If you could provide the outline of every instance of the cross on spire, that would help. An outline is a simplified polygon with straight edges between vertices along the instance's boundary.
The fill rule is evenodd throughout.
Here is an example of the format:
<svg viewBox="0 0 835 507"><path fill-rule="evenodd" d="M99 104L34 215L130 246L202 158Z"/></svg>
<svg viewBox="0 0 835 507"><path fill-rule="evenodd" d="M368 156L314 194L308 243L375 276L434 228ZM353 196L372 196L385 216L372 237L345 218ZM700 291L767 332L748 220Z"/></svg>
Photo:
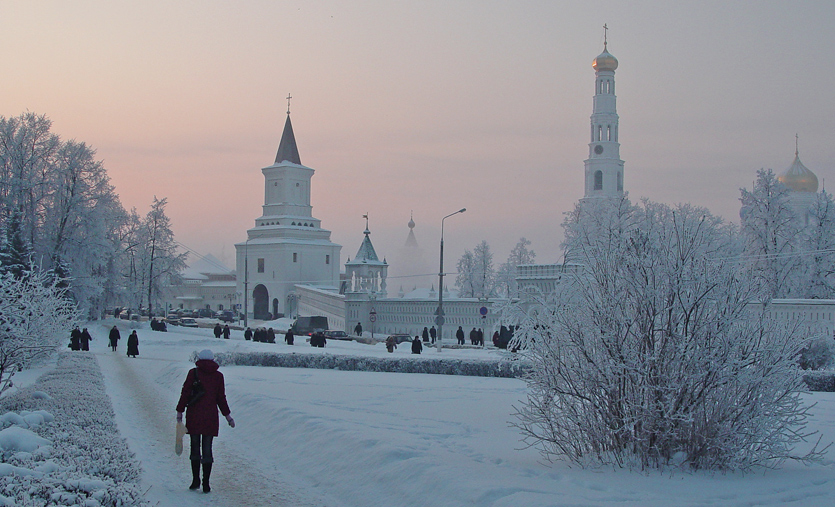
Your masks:
<svg viewBox="0 0 835 507"><path fill-rule="evenodd" d="M604 23L603 28L604 26L604 50L606 49L607 43L607 36L608 28L607 24Z"/></svg>
<svg viewBox="0 0 835 507"><path fill-rule="evenodd" d="M292 98L289 92L288 95L286 98L287 102L288 102L287 109L287 115L291 114L290 113L290 99Z"/></svg>
<svg viewBox="0 0 835 507"><path fill-rule="evenodd" d="M365 233L366 235L370 234L369 227L369 219L367 211L363 216L364 219L365 217L366 222L366 226Z"/></svg>

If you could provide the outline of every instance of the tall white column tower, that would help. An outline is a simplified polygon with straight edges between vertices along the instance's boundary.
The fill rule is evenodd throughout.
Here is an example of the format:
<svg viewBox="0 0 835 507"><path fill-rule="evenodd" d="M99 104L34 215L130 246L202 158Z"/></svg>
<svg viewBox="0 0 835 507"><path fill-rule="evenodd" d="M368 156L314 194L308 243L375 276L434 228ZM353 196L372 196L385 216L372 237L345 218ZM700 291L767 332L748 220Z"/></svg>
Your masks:
<svg viewBox="0 0 835 507"><path fill-rule="evenodd" d="M595 70L595 93L593 101L593 112L590 118L591 126L591 137L589 145L589 157L585 162L585 197L619 197L623 195L623 177L624 163L620 158L618 136L618 116L616 112L616 103L614 74L618 66L618 60L607 51L607 37L604 37L604 51L594 59L592 65Z"/></svg>

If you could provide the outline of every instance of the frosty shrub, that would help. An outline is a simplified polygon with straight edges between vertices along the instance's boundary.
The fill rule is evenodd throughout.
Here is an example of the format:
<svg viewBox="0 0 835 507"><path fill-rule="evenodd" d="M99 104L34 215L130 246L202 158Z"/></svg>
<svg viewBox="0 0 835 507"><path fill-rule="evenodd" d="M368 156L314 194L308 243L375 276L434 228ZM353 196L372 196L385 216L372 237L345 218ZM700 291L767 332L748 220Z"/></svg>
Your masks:
<svg viewBox="0 0 835 507"><path fill-rule="evenodd" d="M216 354L215 360L221 365L262 366L293 368L335 369L345 371L412 373L490 377L515 378L523 376L529 370L529 365L520 361L492 361L406 357L381 358L335 354L303 354L291 353L232 352ZM197 351L190 356L193 361L197 359Z"/></svg>
<svg viewBox="0 0 835 507"><path fill-rule="evenodd" d="M798 365L805 370L819 370L828 368L835 363L835 341L829 337L818 337L808 341L800 352L798 359Z"/></svg>
<svg viewBox="0 0 835 507"><path fill-rule="evenodd" d="M645 469L675 466L696 469L729 470L776 466L789 456L795 444L809 436L802 431L808 408L800 400L801 380L795 361L802 344L790 331L763 318L763 311L746 309L756 291L738 262L740 249L733 229L705 210L684 205L673 208L648 202L635 206L624 200L589 200L580 204L564 221L566 261L583 265L579 274L564 279L554 293L517 307L512 319L522 323L515 338L533 361L527 400L517 408L516 423L528 444L537 446L547 460L562 459L584 466L604 464ZM813 452L798 458L811 459L819 455Z"/></svg>
<svg viewBox="0 0 835 507"><path fill-rule="evenodd" d="M7 389L15 372L25 368L33 361L52 352L57 344L60 336L65 333L77 319L77 307L66 295L66 291L60 287L62 281L49 272L36 268L20 277L15 277L11 272L0 275L0 394Z"/></svg>

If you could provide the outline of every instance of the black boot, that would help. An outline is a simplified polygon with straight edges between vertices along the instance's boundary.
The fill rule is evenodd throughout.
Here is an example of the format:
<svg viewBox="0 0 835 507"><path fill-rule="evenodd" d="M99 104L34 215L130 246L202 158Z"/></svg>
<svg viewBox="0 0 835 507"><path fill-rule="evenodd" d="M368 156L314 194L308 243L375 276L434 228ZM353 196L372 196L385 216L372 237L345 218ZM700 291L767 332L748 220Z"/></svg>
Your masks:
<svg viewBox="0 0 835 507"><path fill-rule="evenodd" d="M200 468L200 460L192 460L191 465L193 476L193 480L189 488L191 490L197 490L200 486L200 474L199 476Z"/></svg>
<svg viewBox="0 0 835 507"><path fill-rule="evenodd" d="M202 485L204 494L211 491L209 480L210 478L212 467L212 463L203 463L202 468L203 466L203 478Z"/></svg>

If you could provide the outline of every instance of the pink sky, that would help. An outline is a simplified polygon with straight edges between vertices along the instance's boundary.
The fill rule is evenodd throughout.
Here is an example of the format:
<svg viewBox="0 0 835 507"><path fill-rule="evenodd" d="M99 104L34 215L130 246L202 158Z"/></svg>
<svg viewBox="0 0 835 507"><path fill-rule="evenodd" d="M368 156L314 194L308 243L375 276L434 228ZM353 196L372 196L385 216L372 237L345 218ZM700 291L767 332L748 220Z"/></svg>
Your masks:
<svg viewBox="0 0 835 507"><path fill-rule="evenodd" d="M314 169L312 211L342 247L342 262L358 250L368 211L377 253L389 257L405 242L410 211L414 211L417 239L431 255L436 255L441 217L465 206L469 211L446 222L447 266L484 238L492 245L498 265L521 236L529 238L540 262L560 261L561 217L581 197L594 76L591 61L602 50L603 22L609 25L609 49L621 62L616 74L625 187L632 197L671 203L691 202L737 222L739 187L749 186L761 166L785 171L794 157L794 134L799 133L801 160L823 180L829 179L834 158L833 127L835 69L824 58L835 13L833 2L582 2L302 2L158 2L56 1L0 3L0 38L3 78L0 82L0 116L15 116L27 110L49 116L58 135L87 142L97 149L125 206L146 213L154 195L167 198L177 240L202 253L211 253L233 266L234 243L243 241L263 205L263 167L272 164L284 122L287 93L292 93L292 118L302 162Z"/></svg>

